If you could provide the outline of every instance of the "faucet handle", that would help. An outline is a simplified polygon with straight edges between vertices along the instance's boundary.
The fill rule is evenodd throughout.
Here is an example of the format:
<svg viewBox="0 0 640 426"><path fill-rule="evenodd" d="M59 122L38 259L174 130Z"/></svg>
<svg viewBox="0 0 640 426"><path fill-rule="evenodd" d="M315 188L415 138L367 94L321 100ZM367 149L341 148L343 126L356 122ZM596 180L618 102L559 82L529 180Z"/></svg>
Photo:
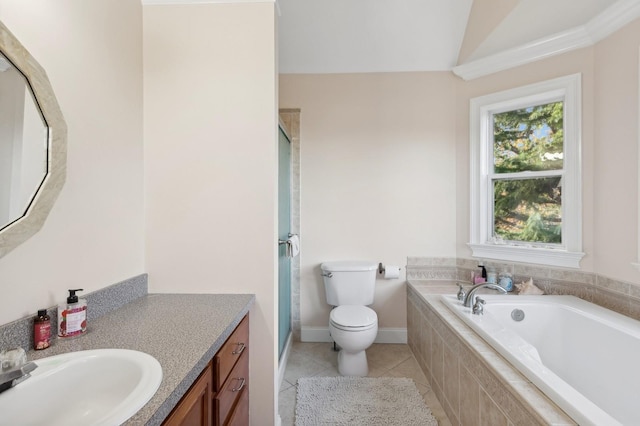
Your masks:
<svg viewBox="0 0 640 426"><path fill-rule="evenodd" d="M4 350L0 351L0 372L10 370L21 367L23 365L27 362L27 358L26 353L24 349L20 347L12 349Z"/></svg>
<svg viewBox="0 0 640 426"><path fill-rule="evenodd" d="M462 284L461 283L457 283L458 287L459 285L459 290L457 294L457 299L461 301L464 301L466 296L466 293Z"/></svg>
<svg viewBox="0 0 640 426"><path fill-rule="evenodd" d="M485 300L479 297L476 297L475 302L473 306L472 313L476 315L483 315L483 305L485 305Z"/></svg>

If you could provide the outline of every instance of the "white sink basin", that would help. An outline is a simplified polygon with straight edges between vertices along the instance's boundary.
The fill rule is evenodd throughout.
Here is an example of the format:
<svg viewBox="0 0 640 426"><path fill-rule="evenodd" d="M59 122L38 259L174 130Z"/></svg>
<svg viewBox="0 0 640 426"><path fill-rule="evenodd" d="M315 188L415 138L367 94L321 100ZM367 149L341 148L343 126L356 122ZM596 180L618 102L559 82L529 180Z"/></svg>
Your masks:
<svg viewBox="0 0 640 426"><path fill-rule="evenodd" d="M136 351L120 349L100 349L67 353L34 361L38 366L27 380L0 394L0 425L83 425L118 425L126 421L148 402L156 392L162 379L162 369L157 360L148 354Z"/></svg>

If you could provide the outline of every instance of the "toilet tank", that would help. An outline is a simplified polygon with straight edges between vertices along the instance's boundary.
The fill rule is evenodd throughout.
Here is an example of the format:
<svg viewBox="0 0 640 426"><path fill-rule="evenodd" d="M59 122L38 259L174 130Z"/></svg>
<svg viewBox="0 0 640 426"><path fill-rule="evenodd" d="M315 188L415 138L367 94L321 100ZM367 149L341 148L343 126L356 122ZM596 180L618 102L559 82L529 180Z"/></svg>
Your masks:
<svg viewBox="0 0 640 426"><path fill-rule="evenodd" d="M325 288L327 303L332 306L349 305L369 305L373 303L374 299L376 272L377 274L377 263L368 261L334 261L322 263L321 267Z"/></svg>

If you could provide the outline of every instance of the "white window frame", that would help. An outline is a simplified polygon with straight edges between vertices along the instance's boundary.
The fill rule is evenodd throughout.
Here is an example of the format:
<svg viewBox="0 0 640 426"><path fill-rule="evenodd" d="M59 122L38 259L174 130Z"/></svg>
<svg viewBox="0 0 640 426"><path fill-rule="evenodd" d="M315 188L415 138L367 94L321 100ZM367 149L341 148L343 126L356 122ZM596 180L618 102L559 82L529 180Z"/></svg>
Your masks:
<svg viewBox="0 0 640 426"><path fill-rule="evenodd" d="M574 268L580 268L579 264L584 255L582 251L582 196L581 173L581 74L575 74L471 99L470 105L470 242L473 257ZM490 176L493 169L492 159L493 135L492 114L557 101L564 101L564 156L562 178L562 243L558 245L538 244L507 243L495 242L490 233L493 228L493 193Z"/></svg>

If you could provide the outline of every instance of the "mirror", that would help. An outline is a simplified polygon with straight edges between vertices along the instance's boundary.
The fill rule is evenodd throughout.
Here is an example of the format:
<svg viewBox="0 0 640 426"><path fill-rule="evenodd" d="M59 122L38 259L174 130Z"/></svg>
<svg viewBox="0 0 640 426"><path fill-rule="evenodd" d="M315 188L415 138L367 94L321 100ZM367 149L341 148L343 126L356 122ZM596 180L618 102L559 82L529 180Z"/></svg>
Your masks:
<svg viewBox="0 0 640 426"><path fill-rule="evenodd" d="M34 234L42 227L64 183L66 175L66 125L49 81L44 70L0 21L0 257L5 255Z"/></svg>
<svg viewBox="0 0 640 426"><path fill-rule="evenodd" d="M20 71L11 64L4 56L0 53L0 230L24 216L47 172L48 128L26 80Z"/></svg>

